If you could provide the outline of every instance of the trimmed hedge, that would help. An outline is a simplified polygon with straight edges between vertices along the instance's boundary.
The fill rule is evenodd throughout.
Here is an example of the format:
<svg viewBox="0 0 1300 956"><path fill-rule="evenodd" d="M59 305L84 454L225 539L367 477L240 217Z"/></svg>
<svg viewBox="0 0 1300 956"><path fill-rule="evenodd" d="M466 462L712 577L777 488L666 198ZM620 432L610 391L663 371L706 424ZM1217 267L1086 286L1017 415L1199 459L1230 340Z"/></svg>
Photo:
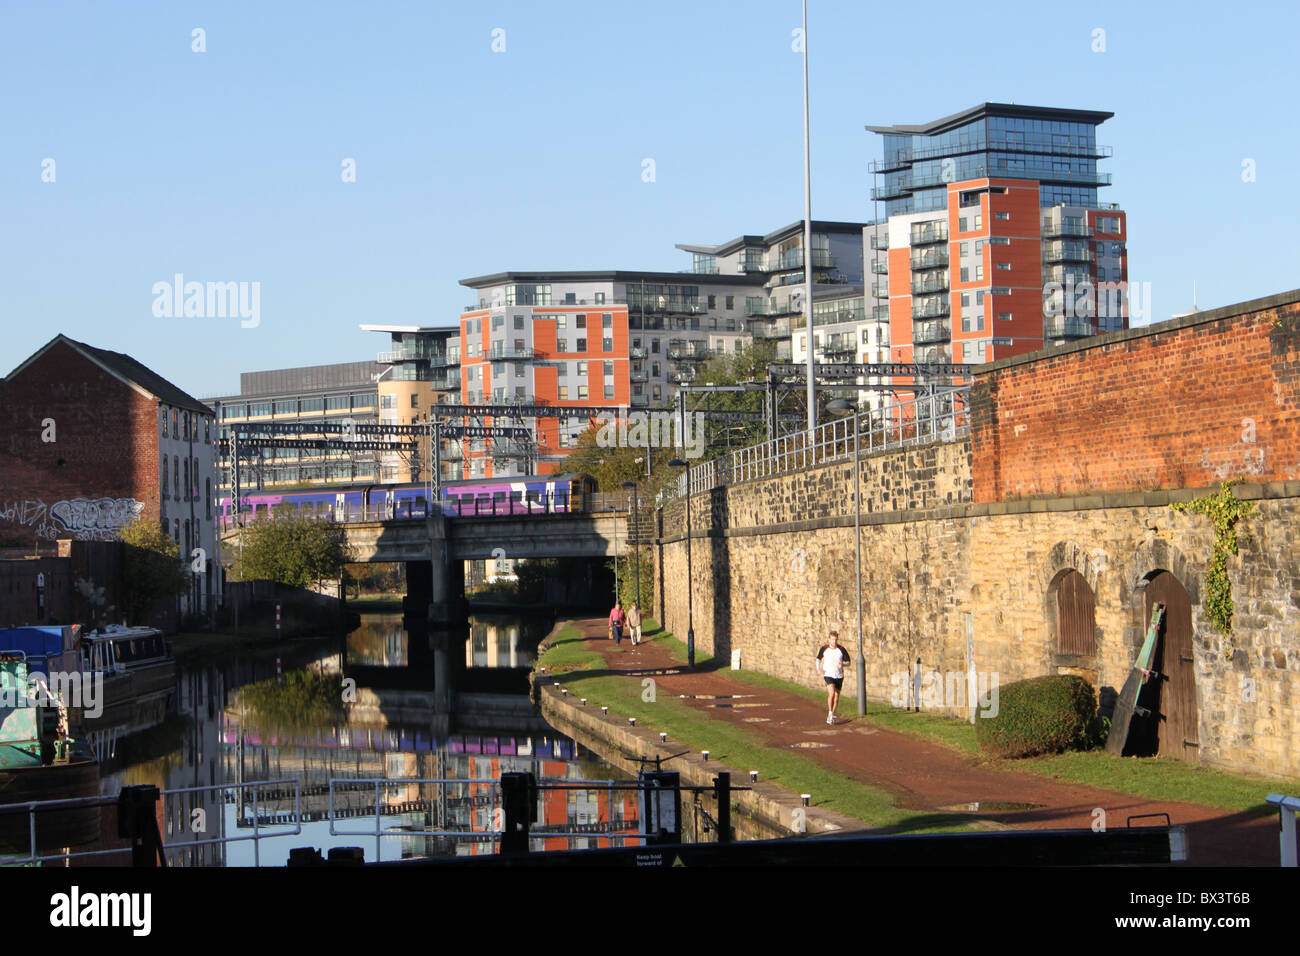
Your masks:
<svg viewBox="0 0 1300 956"><path fill-rule="evenodd" d="M1052 675L1012 683L1000 688L998 711L995 717L976 719L976 735L981 749L1000 757L1023 757L1046 753L1056 753L1068 748L1085 748L1091 744L1090 731L1097 709L1097 697L1092 685L1076 675Z"/></svg>

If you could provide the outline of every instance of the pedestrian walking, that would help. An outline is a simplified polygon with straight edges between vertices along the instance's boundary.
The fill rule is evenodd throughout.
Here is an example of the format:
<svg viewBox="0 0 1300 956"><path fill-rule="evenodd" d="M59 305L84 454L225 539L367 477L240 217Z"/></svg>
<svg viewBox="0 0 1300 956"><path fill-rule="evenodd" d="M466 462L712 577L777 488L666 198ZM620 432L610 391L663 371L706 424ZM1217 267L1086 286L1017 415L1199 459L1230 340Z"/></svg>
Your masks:
<svg viewBox="0 0 1300 956"><path fill-rule="evenodd" d="M626 623L626 615L617 601L610 613L609 620L610 630L617 646L621 644L622 630Z"/></svg>
<svg viewBox="0 0 1300 956"><path fill-rule="evenodd" d="M838 631L830 630L826 643L819 648L816 659L816 664L824 679L827 691L828 713L826 723L832 726L835 722L835 713L842 688L844 675L844 668L850 664L850 658L848 650L838 644Z"/></svg>
<svg viewBox="0 0 1300 956"><path fill-rule="evenodd" d="M626 617L628 627L633 646L637 646L641 640L641 614L638 606L634 603L629 607Z"/></svg>

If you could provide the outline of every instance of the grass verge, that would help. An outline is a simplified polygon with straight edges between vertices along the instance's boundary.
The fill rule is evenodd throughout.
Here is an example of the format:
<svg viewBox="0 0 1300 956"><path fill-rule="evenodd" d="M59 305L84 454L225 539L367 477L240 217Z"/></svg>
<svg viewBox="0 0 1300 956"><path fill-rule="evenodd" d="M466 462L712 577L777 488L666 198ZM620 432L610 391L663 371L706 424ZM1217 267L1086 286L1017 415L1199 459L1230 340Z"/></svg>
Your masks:
<svg viewBox="0 0 1300 956"><path fill-rule="evenodd" d="M709 749L712 757L742 773L757 769L763 778L799 793L813 793L815 804L860 820L872 828L887 828L904 833L970 830L969 818L943 814L926 814L895 807L891 794L826 769L804 754L772 748L755 732L709 718L674 698L643 701L641 681L605 670L602 655L588 648L575 627L565 626L557 635L555 643L539 660L551 674L560 676L571 695L588 698L590 706L607 706L620 715L632 717L695 749Z"/></svg>

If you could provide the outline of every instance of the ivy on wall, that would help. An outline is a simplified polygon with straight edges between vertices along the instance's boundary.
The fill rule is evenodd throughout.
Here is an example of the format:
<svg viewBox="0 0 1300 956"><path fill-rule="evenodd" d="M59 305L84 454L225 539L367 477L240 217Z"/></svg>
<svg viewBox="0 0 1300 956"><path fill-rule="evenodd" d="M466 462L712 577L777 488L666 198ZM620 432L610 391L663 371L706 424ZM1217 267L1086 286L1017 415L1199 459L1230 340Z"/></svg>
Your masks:
<svg viewBox="0 0 1300 956"><path fill-rule="evenodd" d="M1174 510L1204 515L1210 518L1215 531L1215 543L1206 580L1206 606L1211 622L1224 636L1231 635L1234 607L1227 567L1227 558L1238 553L1237 525L1239 521L1254 514L1256 510L1254 503L1240 500L1231 491L1232 486L1241 483L1241 478L1221 483L1218 492L1187 502L1170 505Z"/></svg>

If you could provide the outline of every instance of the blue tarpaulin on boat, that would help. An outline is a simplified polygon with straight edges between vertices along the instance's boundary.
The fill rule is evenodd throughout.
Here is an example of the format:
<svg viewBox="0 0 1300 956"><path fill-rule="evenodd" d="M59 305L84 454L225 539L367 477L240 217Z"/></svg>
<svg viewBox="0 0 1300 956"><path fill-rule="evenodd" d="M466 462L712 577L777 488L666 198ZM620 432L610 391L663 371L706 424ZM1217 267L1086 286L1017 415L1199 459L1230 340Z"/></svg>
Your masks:
<svg viewBox="0 0 1300 956"><path fill-rule="evenodd" d="M60 626L29 626L0 630L0 651L22 651L29 660L36 658L43 660L60 656L64 650L64 628Z"/></svg>

